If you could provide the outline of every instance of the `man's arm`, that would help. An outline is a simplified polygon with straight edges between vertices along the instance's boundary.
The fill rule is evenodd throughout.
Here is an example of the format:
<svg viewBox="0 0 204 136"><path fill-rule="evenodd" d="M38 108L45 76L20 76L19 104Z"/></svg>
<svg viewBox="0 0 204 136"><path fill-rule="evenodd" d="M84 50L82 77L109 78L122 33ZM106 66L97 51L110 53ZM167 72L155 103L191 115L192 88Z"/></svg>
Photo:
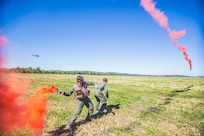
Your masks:
<svg viewBox="0 0 204 136"><path fill-rule="evenodd" d="M95 82L87 81L86 80L87 86L93 85L94 86L95 86Z"/></svg>
<svg viewBox="0 0 204 136"><path fill-rule="evenodd" d="M109 96L108 91L108 86L109 85L105 84L104 89L105 95L106 93L106 98L110 97Z"/></svg>
<svg viewBox="0 0 204 136"><path fill-rule="evenodd" d="M74 87L73 87L71 88L70 88L69 92L63 92L62 94L66 96L70 96L74 91Z"/></svg>

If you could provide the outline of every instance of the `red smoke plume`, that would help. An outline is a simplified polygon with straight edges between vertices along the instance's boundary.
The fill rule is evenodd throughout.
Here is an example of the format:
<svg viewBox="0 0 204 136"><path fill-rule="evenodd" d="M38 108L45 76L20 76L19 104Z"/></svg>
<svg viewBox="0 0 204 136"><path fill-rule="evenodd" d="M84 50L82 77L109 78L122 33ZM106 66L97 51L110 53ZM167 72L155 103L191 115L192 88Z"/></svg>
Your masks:
<svg viewBox="0 0 204 136"><path fill-rule="evenodd" d="M34 135L41 135L42 133L43 128L45 120L47 102L48 100L47 93L54 93L57 89L55 86L47 87L42 88L36 91L35 94L30 97L27 101L23 101L23 97L28 89L30 82L29 80L21 79L20 78L17 74L11 74L5 73L4 74L2 70L0 70L0 97L1 95L0 104L0 133L2 133L9 132L18 128L26 127L32 131ZM7 44L8 40L4 37L0 35L0 48ZM2 67L3 57L0 53L0 68Z"/></svg>
<svg viewBox="0 0 204 136"><path fill-rule="evenodd" d="M29 85L29 81L24 80L20 80L13 74L8 76L2 73L0 73L1 75L0 85L1 89L0 94L1 97L0 102L0 114L1 112L0 120L1 124L0 122L0 132L8 132L21 127L25 125L28 118L28 113L26 112L27 106L26 104L20 103L19 98L24 95Z"/></svg>
<svg viewBox="0 0 204 136"><path fill-rule="evenodd" d="M0 94L1 97L0 102L0 111L1 115L0 120L0 132L9 132L18 128L24 127L28 127L31 131L32 132L34 132L34 135L41 135L44 125L45 120L45 116L47 112L47 102L48 100L47 93L53 93L58 89L54 86L41 88L42 89L37 90L35 94L33 95L25 102L20 101L19 99L23 97L25 94L28 88L30 82L27 80L20 80L18 76L18 75L11 74L9 78L6 76L1 77L0 85L1 89Z"/></svg>
<svg viewBox="0 0 204 136"><path fill-rule="evenodd" d="M26 90L27 90L29 85L29 81L27 80L21 80L13 74L9 77L5 76L1 77L0 85L1 89L0 94L1 97L0 102L0 111L1 115L0 120L0 132L8 132L14 130L18 128L25 127L27 126L35 135L40 135L42 132L44 125L45 120L45 116L47 112L46 108L48 99L47 97L47 93L53 93L54 91L58 89L54 86L42 88L36 91L36 93L29 98L26 102L20 102L19 98L22 98L25 94Z"/></svg>
<svg viewBox="0 0 204 136"><path fill-rule="evenodd" d="M35 130L39 130L40 132L41 133L44 126L45 116L47 112L46 108L48 99L47 94L48 93L53 93L58 89L54 86L50 86L52 87L45 87L38 90L36 92L33 96L30 97L27 103L27 109L29 117L27 121L28 124L30 128Z"/></svg>
<svg viewBox="0 0 204 136"><path fill-rule="evenodd" d="M163 12L162 12L158 9L155 8L155 4L156 5L152 0L141 0L140 3L143 7L145 11L149 13L156 21L156 22L168 32L169 36L172 40L174 45L176 45L177 46L179 50L181 50L184 56L185 60L189 63L190 69L191 71L192 67L192 62L190 58L188 56L187 51L186 53L187 47L183 46L179 44L177 44L179 43L175 40L186 34L186 31L184 30L178 32L174 31L171 30L168 25L168 19Z"/></svg>

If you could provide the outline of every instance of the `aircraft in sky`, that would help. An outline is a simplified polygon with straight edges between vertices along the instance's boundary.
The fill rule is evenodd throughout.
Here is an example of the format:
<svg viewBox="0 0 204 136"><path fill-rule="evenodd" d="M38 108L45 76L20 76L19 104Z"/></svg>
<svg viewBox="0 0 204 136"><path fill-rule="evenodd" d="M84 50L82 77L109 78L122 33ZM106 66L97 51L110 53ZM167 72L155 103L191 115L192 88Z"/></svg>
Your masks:
<svg viewBox="0 0 204 136"><path fill-rule="evenodd" d="M32 54L32 56L37 57L41 57L38 55Z"/></svg>

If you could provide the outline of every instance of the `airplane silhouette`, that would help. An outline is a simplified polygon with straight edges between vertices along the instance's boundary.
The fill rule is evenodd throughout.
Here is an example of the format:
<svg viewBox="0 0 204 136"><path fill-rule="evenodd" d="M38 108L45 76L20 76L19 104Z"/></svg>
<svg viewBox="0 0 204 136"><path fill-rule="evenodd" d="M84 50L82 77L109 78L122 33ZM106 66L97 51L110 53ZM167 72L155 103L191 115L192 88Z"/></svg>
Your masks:
<svg viewBox="0 0 204 136"><path fill-rule="evenodd" d="M36 57L40 57L41 56L32 54L32 56Z"/></svg>

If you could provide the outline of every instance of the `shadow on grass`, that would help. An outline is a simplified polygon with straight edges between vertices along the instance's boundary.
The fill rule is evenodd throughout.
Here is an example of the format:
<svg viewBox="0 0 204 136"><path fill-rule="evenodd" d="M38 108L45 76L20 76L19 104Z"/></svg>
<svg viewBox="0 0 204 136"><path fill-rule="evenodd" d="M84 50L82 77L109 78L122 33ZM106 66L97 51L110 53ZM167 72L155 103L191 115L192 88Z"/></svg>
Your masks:
<svg viewBox="0 0 204 136"><path fill-rule="evenodd" d="M147 110L142 112L144 116L145 115L148 115L153 114L158 117L169 121L170 122L174 122L176 124L182 125L184 127L189 126L187 125L192 126L193 126L193 130L195 128L197 129L199 134L203 136L204 136L204 122L197 123L196 124L195 123L191 123L192 120L189 122L184 121L184 122L179 121L179 122L176 120L169 119L168 117L164 116L163 116L157 112L160 112L162 108L161 107L165 105L169 104L174 100L173 97L174 97L180 93L184 93L190 90L194 86L192 85L189 86L183 89L179 90L175 90L169 93L163 103L158 104L157 106L153 106L149 107L148 108ZM197 124L198 126L198 127L195 125Z"/></svg>
<svg viewBox="0 0 204 136"><path fill-rule="evenodd" d="M195 85L192 85L188 86L185 88L181 90L175 90L171 92L167 95L168 97L164 100L165 101L161 103L157 106L150 107L148 108L148 112L158 112L160 110L160 106L170 104L173 99L173 96L174 98L177 94L178 96L178 93L183 93L188 91Z"/></svg>
<svg viewBox="0 0 204 136"><path fill-rule="evenodd" d="M62 125L62 126L53 131L48 132L49 136L74 136L76 131L79 126L84 124L89 123L87 121L83 120L82 121L76 122L73 126L73 127L68 129L67 127L66 129L66 125Z"/></svg>
<svg viewBox="0 0 204 136"><path fill-rule="evenodd" d="M179 93L183 93L188 91L194 86L192 85L189 86L181 90L176 90L172 91L169 95L168 93L168 96L163 103L159 104L162 105L170 104L173 99L173 97L174 97Z"/></svg>
<svg viewBox="0 0 204 136"><path fill-rule="evenodd" d="M53 131L48 132L49 135L52 136L57 136L62 134L68 132L68 130L65 130L66 125L62 125L62 126Z"/></svg>
<svg viewBox="0 0 204 136"><path fill-rule="evenodd" d="M95 114L92 116L94 118L92 119L96 119L100 118L105 115L112 113L114 116L115 114L113 111L113 109L119 109L120 108L120 104L115 104L117 105L110 105L106 106L105 111L106 109L106 112L100 113L99 112Z"/></svg>
<svg viewBox="0 0 204 136"><path fill-rule="evenodd" d="M88 121L83 120L82 121L76 122L72 128L71 129L67 129L66 126L67 125L63 125L58 128L55 130L48 132L49 136L71 136L76 135L75 133L79 126L83 125L89 122L86 122ZM120 108L120 104L115 104L117 105L108 105L106 108L106 112L105 112L102 114L97 113L93 115L93 119L96 119L108 114L111 113L114 115L116 114L111 110L115 109L119 109Z"/></svg>

